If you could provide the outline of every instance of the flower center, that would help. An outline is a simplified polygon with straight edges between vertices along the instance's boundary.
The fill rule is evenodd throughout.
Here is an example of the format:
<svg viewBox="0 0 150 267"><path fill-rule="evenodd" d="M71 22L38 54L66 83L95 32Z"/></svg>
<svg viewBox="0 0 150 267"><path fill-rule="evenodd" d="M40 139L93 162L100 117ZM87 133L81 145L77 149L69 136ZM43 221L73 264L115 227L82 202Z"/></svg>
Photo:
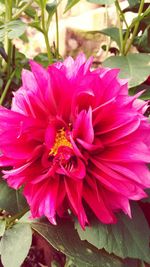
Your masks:
<svg viewBox="0 0 150 267"><path fill-rule="evenodd" d="M58 152L59 147L63 146L72 148L72 144L67 140L66 135L64 128L63 128L59 130L56 135L55 142L51 150L50 151L49 155L51 155L55 156Z"/></svg>

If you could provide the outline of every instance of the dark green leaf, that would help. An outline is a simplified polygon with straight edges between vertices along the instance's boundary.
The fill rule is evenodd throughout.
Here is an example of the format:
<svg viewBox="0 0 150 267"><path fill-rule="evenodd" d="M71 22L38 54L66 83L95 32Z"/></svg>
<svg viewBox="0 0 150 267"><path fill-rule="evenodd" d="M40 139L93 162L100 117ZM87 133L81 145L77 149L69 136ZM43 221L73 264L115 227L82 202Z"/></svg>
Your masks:
<svg viewBox="0 0 150 267"><path fill-rule="evenodd" d="M31 224L16 224L10 229L6 230L1 240L1 260L4 267L11 267L9 266L16 267L20 267L27 255L31 245L32 239L32 231L30 225Z"/></svg>
<svg viewBox="0 0 150 267"><path fill-rule="evenodd" d="M7 222L3 219L1 219L0 222L0 237L2 237L5 231L6 223Z"/></svg>
<svg viewBox="0 0 150 267"><path fill-rule="evenodd" d="M133 205L132 216L132 220L127 216L123 214L118 214L118 220L117 224L111 225L102 224L97 219L93 219L90 227L87 227L85 231L82 230L78 222L76 223L76 227L80 236L81 240L86 240L93 245L99 249L105 249L109 253L113 253L119 257L124 258L140 259L150 263L149 237L150 234L149 227L142 211L138 205Z"/></svg>
<svg viewBox="0 0 150 267"><path fill-rule="evenodd" d="M139 86L138 85L136 92L140 92L141 90L145 90L145 91L140 97L140 99L145 100L150 100L150 85L142 84Z"/></svg>
<svg viewBox="0 0 150 267"><path fill-rule="evenodd" d="M88 2L102 5L107 5L112 4L116 1L114 0L87 0Z"/></svg>
<svg viewBox="0 0 150 267"><path fill-rule="evenodd" d="M140 1L142 0L128 0L128 2L130 6L134 6L140 4Z"/></svg>
<svg viewBox="0 0 150 267"><path fill-rule="evenodd" d="M142 83L147 79L150 74L150 55L145 53L146 54L129 54L126 56L114 56L110 57L103 62L103 66L106 67L115 68L119 68L120 70L120 72L119 77L129 79L129 87L134 87Z"/></svg>
<svg viewBox="0 0 150 267"><path fill-rule="evenodd" d="M67 12L69 10L81 0L68 0L67 3L66 7L64 12Z"/></svg>
<svg viewBox="0 0 150 267"><path fill-rule="evenodd" d="M30 17L34 19L36 14L36 12L35 8L34 8L30 6L27 8L26 7L25 14L26 14Z"/></svg>
<svg viewBox="0 0 150 267"><path fill-rule="evenodd" d="M141 36L137 36L134 41L133 44L134 45L136 46L139 51L139 52L148 53L150 52L150 26L148 26L145 30L143 34Z"/></svg>
<svg viewBox="0 0 150 267"><path fill-rule="evenodd" d="M141 24L143 23L144 24L148 26L149 26L150 22L150 12L149 13L149 14L142 19ZM148 10L150 11L150 8Z"/></svg>
<svg viewBox="0 0 150 267"><path fill-rule="evenodd" d="M4 209L5 210L11 214L15 214L19 212L24 208L27 207L27 204L21 192L18 190L11 189L5 182L1 180L0 185L0 209Z"/></svg>
<svg viewBox="0 0 150 267"><path fill-rule="evenodd" d="M51 3L46 4L46 9L49 14L49 17L52 17L56 11L57 7L57 5L58 5L56 0L55 0Z"/></svg>
<svg viewBox="0 0 150 267"><path fill-rule="evenodd" d="M49 60L47 54L48 53L41 53L36 56L34 58L35 61L41 64L45 67L47 67L49 64Z"/></svg>
<svg viewBox="0 0 150 267"><path fill-rule="evenodd" d="M74 225L68 220L62 220L61 223L56 226L51 225L49 222L43 219L44 220L35 221L31 224L33 229L39 233L41 235L56 249L60 251L71 258L75 263L77 262L81 264L76 266L93 267L104 267L108 266L113 267L123 267L122 263L119 259L114 256L110 255L103 251L100 251L89 244L87 242L81 241L75 229L74 230Z"/></svg>

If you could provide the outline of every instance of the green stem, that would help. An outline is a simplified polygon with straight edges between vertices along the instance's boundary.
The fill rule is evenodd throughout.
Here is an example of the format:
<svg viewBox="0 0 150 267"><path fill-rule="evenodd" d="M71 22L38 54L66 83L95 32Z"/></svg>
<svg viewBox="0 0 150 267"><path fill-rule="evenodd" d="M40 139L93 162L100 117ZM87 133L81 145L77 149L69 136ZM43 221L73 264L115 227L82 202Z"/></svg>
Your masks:
<svg viewBox="0 0 150 267"><path fill-rule="evenodd" d="M124 40L124 49L125 51L125 47L131 31L133 27L134 27L137 22L139 22L140 24L140 22L145 16L149 15L150 11L150 8L147 8L143 13L143 14L139 16L135 19L134 20L131 24L127 30Z"/></svg>
<svg viewBox="0 0 150 267"><path fill-rule="evenodd" d="M125 50L124 55L126 55L130 49L135 37L137 34L140 22L140 20L137 20L136 24L135 24L131 39L130 40ZM138 13L138 17L136 18L140 18L141 14L143 10L144 4L144 0L141 0L141 1Z"/></svg>
<svg viewBox="0 0 150 267"><path fill-rule="evenodd" d="M52 63L52 59L51 50L49 42L48 33L44 31L44 36L47 49L48 58L50 65Z"/></svg>
<svg viewBox="0 0 150 267"><path fill-rule="evenodd" d="M7 53L8 57L7 66L7 79L6 79L7 81L9 77L11 72L11 67L12 53L12 45L11 40L8 40L8 46Z"/></svg>
<svg viewBox="0 0 150 267"><path fill-rule="evenodd" d="M19 18L22 13L23 12L35 1L33 0L29 0L31 1L27 1L29 2L25 4L17 13L12 16L12 19L15 20Z"/></svg>
<svg viewBox="0 0 150 267"><path fill-rule="evenodd" d="M121 17L122 17L122 21L123 20L125 24L127 29L129 28L129 27L124 14L121 8L118 0L116 0L116 6L119 12Z"/></svg>
<svg viewBox="0 0 150 267"><path fill-rule="evenodd" d="M123 54L123 36L122 25L119 11L118 6L118 1L116 0L115 3L117 15L118 21L119 30L120 44L120 53Z"/></svg>
<svg viewBox="0 0 150 267"><path fill-rule="evenodd" d="M15 69L10 76L7 82L3 92L0 98L0 105L2 105L4 101L6 96L9 89L9 87L15 74Z"/></svg>
<svg viewBox="0 0 150 267"><path fill-rule="evenodd" d="M6 218L7 225L7 229L11 227L15 222L15 221L20 219L25 213L29 211L29 207L27 207L20 212L9 218Z"/></svg>
<svg viewBox="0 0 150 267"><path fill-rule="evenodd" d="M56 19L56 42L57 54L58 59L59 57L59 24L58 15L58 11L56 7L55 17Z"/></svg>
<svg viewBox="0 0 150 267"><path fill-rule="evenodd" d="M52 63L52 57L51 50L49 42L48 33L49 28L46 27L45 18L45 11L43 6L41 4L41 10L42 24L42 28L44 37L47 50L47 52L49 63Z"/></svg>
<svg viewBox="0 0 150 267"><path fill-rule="evenodd" d="M10 40L8 38L7 33L5 36L4 43L4 47L6 52L8 56L8 61L3 63L3 68L4 72L7 72L7 76L6 78L7 80L9 76L11 71L11 60L12 48L12 44ZM6 8L5 17L5 23L9 23L7 22L11 21L12 17L12 0L5 0L5 10Z"/></svg>
<svg viewBox="0 0 150 267"><path fill-rule="evenodd" d="M142 13L144 14L142 14L133 20L133 21L130 26L131 30L135 25L136 23L141 21L142 19L148 15L149 15L150 11L150 8L148 8Z"/></svg>

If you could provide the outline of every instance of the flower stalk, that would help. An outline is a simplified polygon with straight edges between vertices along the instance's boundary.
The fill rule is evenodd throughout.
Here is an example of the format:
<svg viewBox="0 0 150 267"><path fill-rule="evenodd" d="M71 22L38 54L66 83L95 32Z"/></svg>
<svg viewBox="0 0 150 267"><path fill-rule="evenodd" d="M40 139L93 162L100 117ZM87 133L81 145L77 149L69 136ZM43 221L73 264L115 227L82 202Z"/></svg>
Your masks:
<svg viewBox="0 0 150 267"><path fill-rule="evenodd" d="M50 45L48 35L49 27L46 27L46 24L45 13L44 7L41 2L41 13L42 25L42 29L44 37L47 50L48 59L50 64L52 63L52 57Z"/></svg>
<svg viewBox="0 0 150 267"><path fill-rule="evenodd" d="M7 82L3 92L0 98L0 105L2 105L3 104L9 89L11 83L15 74L15 69L10 76Z"/></svg>
<svg viewBox="0 0 150 267"><path fill-rule="evenodd" d="M126 49L125 47L124 54L125 55L126 55L130 49L135 37L137 34L140 22L140 17L143 11L144 4L144 0L141 0L140 6L139 8L138 15L136 23L134 27L133 33L131 39L130 39L128 44L127 45L126 47L126 41L125 43ZM129 36L130 30L131 29L128 29L126 35L127 36L125 39L125 42L128 36Z"/></svg>
<svg viewBox="0 0 150 267"><path fill-rule="evenodd" d="M7 35L6 33L4 41L4 47L6 52L8 56L8 60L6 64L6 62L4 62L3 67L4 70L7 74L6 80L7 80L11 72L11 62L12 48L12 44ZM11 21L12 17L12 0L5 0L5 6L6 10L5 15L5 23L9 23L7 22Z"/></svg>
<svg viewBox="0 0 150 267"><path fill-rule="evenodd" d="M59 26L58 11L56 7L55 17L56 21L56 47L57 51L56 49L57 53L56 54L57 58L59 58Z"/></svg>
<svg viewBox="0 0 150 267"><path fill-rule="evenodd" d="M118 0L116 0L115 3L117 16L118 20L119 30L120 44L120 53L123 54L123 34L122 23L121 19L122 17L120 11L121 10Z"/></svg>

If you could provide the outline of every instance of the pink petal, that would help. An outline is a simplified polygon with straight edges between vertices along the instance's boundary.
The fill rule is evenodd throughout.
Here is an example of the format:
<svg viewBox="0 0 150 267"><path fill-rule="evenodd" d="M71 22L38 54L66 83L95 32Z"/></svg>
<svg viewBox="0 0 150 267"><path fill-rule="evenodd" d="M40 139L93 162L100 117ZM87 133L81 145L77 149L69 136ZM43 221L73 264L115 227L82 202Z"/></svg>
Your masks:
<svg viewBox="0 0 150 267"><path fill-rule="evenodd" d="M75 213L78 217L80 223L83 229L84 229L86 223L88 223L88 222L82 203L82 182L75 182L77 183L71 182L73 181L69 179L65 179L65 186L69 202L70 202L71 206L72 206Z"/></svg>
<svg viewBox="0 0 150 267"><path fill-rule="evenodd" d="M94 139L94 132L92 122L92 110L89 108L88 112L84 111L86 110L81 111L76 120L73 129L73 134L74 138L79 138L88 143L92 143Z"/></svg>
<svg viewBox="0 0 150 267"><path fill-rule="evenodd" d="M116 221L115 217L114 216L107 206L106 208L106 206L100 194L96 184L94 181L90 181L92 182L92 187L91 185L87 185L83 193L83 197L86 202L95 214L100 221L107 224L111 223L115 223Z"/></svg>

